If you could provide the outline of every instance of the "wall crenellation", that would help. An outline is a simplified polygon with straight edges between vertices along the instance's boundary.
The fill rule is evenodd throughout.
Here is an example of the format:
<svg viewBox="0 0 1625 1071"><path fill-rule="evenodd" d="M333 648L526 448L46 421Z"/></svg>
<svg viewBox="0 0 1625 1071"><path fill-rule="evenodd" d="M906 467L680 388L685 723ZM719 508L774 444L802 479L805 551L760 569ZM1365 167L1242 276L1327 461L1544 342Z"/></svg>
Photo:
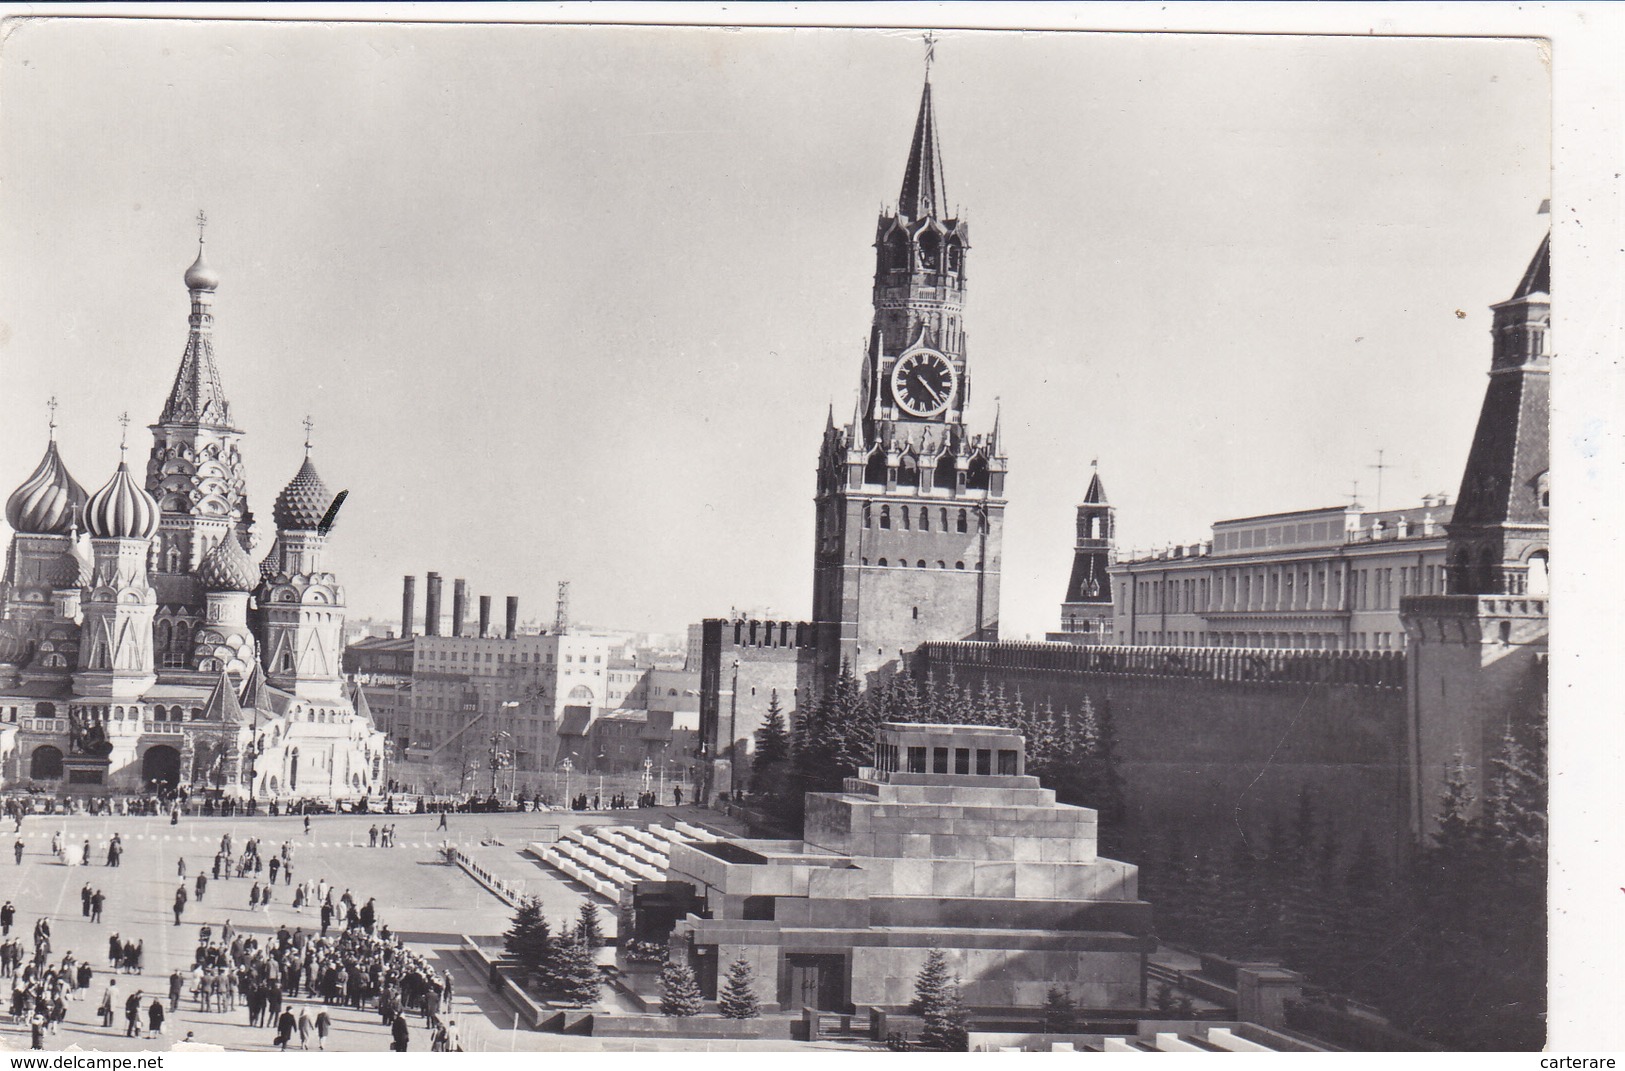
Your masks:
<svg viewBox="0 0 1625 1071"><path fill-rule="evenodd" d="M1293 684L1318 683L1401 691L1407 685L1405 652L1188 647L1095 646L1014 641L964 642L931 642L921 646L922 665L972 665L980 668L1068 674L1083 673L1145 677L1184 678L1248 684Z"/></svg>

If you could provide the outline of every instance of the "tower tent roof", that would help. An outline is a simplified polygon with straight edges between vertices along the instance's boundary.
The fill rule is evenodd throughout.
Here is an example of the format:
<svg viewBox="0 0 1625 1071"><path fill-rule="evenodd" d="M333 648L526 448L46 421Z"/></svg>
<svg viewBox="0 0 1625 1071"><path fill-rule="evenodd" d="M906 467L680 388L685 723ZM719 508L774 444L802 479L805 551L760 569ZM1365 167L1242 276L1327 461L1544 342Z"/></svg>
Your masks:
<svg viewBox="0 0 1625 1071"><path fill-rule="evenodd" d="M1537 293L1550 294L1550 232L1548 231L1537 250L1521 280L1512 300L1529 297Z"/></svg>
<svg viewBox="0 0 1625 1071"><path fill-rule="evenodd" d="M1103 505L1108 504L1108 499L1102 482L1097 471L1094 470L1082 504L1089 505Z"/></svg>
<svg viewBox="0 0 1625 1071"><path fill-rule="evenodd" d="M942 218L947 211L943 169L932 100L931 85L928 79L924 87L907 165L899 197L898 212L912 219Z"/></svg>
<svg viewBox="0 0 1625 1071"><path fill-rule="evenodd" d="M241 723L245 718L235 690L226 672L222 671L210 695L204 710L204 716L206 720L230 724Z"/></svg>

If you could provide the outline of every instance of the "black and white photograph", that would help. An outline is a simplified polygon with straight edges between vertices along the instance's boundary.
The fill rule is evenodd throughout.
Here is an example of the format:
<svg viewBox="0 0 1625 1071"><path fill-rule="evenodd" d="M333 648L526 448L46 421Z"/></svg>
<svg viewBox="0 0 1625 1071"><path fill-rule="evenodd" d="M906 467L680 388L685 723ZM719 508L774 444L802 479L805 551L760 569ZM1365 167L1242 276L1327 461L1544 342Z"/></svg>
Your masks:
<svg viewBox="0 0 1625 1071"><path fill-rule="evenodd" d="M1588 216L1553 160L1565 51L1531 32L1142 32L1089 6L1064 25L987 25L988 6L879 5L876 25L637 25L596 4L575 24L431 6L404 15L357 4L330 12L11 13L0 49L0 474L7 530L0 588L0 1049L87 1052L725 1053L758 1052L1571 1052L1620 1044L1616 1025L1554 1026L1574 926L1597 931L1581 950L1619 952L1618 914L1556 910L1554 895L1618 896L1625 874L1573 878L1550 844L1618 817L1550 805L1550 786L1596 781L1549 756L1581 716L1550 618L1580 578L1581 527L1617 508L1618 433L1572 366L1609 364L1565 318L1568 280L1594 271L1567 238ZM1592 691L1593 756L1619 756L1616 699Z"/></svg>

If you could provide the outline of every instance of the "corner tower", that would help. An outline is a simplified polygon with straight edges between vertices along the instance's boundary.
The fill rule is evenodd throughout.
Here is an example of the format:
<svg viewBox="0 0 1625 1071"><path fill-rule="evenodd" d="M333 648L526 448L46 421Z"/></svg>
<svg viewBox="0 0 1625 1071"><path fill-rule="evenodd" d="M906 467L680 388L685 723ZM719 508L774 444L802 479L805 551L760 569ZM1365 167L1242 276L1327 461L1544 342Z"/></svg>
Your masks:
<svg viewBox="0 0 1625 1071"><path fill-rule="evenodd" d="M973 434L965 418L971 387L964 316L969 246L966 222L950 214L928 69L896 211L880 214L875 237L874 316L852 421L838 428L832 410L821 445L816 503L817 525L813 616L819 632L819 677L827 684L846 662L861 679L898 663L926 640L996 639L1006 466L997 421L986 434Z"/></svg>
<svg viewBox="0 0 1625 1071"><path fill-rule="evenodd" d="M1061 633L1057 638L1080 644L1101 645L1113 642L1113 600L1109 569L1114 562L1115 517L1096 466L1091 463L1091 479L1083 500L1077 508L1074 562L1061 608Z"/></svg>
<svg viewBox="0 0 1625 1071"><path fill-rule="evenodd" d="M1493 306L1493 345L1490 378L1454 512L1447 529L1450 592L1460 594L1489 595L1547 594L1549 500L1550 240L1548 232L1510 299Z"/></svg>

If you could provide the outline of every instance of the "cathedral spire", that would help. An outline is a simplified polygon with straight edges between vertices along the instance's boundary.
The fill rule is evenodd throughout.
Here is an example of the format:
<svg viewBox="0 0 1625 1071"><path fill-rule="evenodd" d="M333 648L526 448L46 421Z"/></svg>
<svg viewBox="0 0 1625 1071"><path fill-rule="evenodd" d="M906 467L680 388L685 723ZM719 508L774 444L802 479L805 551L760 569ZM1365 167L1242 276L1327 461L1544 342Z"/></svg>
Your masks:
<svg viewBox="0 0 1625 1071"><path fill-rule="evenodd" d="M933 106L928 60L927 71L908 161L899 197L898 213L912 220L927 218L943 218L947 212L943 169Z"/></svg>
<svg viewBox="0 0 1625 1071"><path fill-rule="evenodd" d="M199 212L199 251L196 259L183 277L191 298L188 342L173 386L160 417L160 424L192 424L221 428L232 428L229 404L224 393L212 348L213 296L220 279L205 260L203 230L207 218Z"/></svg>

